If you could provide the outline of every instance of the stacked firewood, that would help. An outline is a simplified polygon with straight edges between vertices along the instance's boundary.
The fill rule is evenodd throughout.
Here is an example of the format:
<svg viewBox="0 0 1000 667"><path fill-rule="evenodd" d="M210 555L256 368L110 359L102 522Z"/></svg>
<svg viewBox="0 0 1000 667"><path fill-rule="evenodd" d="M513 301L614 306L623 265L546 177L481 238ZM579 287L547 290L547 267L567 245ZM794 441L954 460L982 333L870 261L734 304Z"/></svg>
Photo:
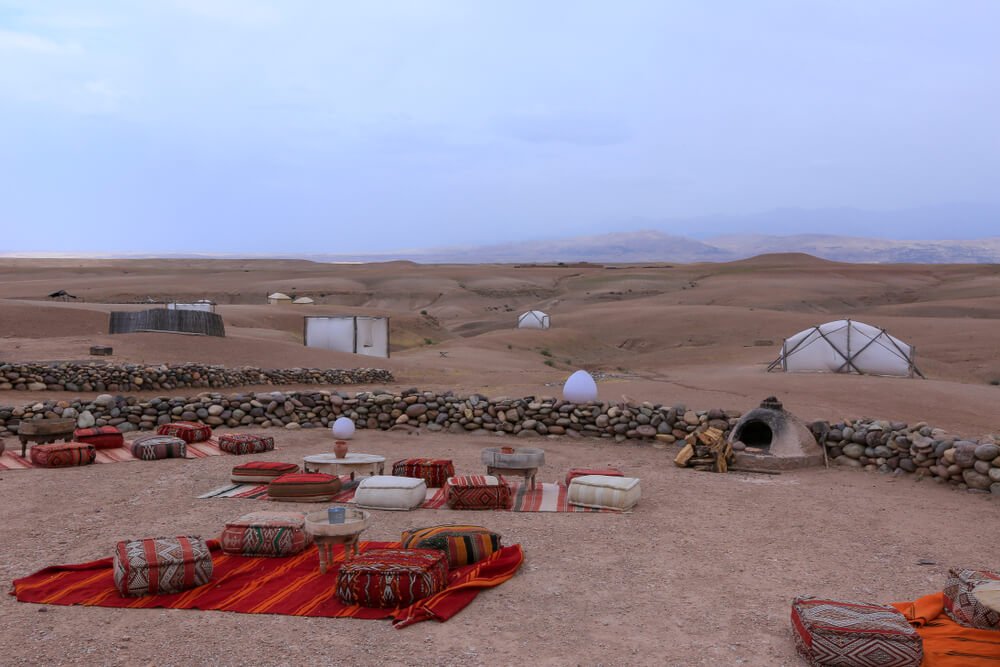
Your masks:
<svg viewBox="0 0 1000 667"><path fill-rule="evenodd" d="M674 462L679 467L688 467L698 470L721 472L727 472L733 457L733 450L731 444L727 442L723 431L714 427L709 427L693 432L686 437L684 446L675 458Z"/></svg>

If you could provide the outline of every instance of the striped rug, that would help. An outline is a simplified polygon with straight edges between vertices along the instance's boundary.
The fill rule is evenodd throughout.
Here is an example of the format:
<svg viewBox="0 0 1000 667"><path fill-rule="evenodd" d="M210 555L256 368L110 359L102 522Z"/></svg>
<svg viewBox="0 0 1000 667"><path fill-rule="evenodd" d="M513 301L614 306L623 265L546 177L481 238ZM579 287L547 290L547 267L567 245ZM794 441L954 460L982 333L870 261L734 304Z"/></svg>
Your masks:
<svg viewBox="0 0 1000 667"><path fill-rule="evenodd" d="M25 458L20 456L20 443L16 441L12 443L7 443L9 448L0 455L0 470L15 470L37 468L30 460L30 447ZM141 460L131 455L127 441L124 447L97 450L95 463L111 463ZM188 459L194 459L220 455L224 454L214 439L197 443L188 443L186 449Z"/></svg>

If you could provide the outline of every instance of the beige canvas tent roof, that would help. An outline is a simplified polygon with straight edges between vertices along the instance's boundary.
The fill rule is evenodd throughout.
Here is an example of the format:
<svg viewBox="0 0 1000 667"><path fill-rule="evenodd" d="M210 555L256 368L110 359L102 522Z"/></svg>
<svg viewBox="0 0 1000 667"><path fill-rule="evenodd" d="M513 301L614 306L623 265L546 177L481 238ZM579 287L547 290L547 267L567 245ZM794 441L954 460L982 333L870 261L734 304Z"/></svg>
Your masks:
<svg viewBox="0 0 1000 667"><path fill-rule="evenodd" d="M269 303L291 302L291 297L285 294L278 292L270 294L267 298Z"/></svg>
<svg viewBox="0 0 1000 667"><path fill-rule="evenodd" d="M294 299L295 300L291 303L301 305L310 305L316 303L312 298L305 296Z"/></svg>
<svg viewBox="0 0 1000 667"><path fill-rule="evenodd" d="M532 310L522 314L518 317L517 328L542 329L548 329L550 326L550 319L549 315L539 310Z"/></svg>
<svg viewBox="0 0 1000 667"><path fill-rule="evenodd" d="M886 330L848 319L828 322L799 332L783 342L781 355L768 367L768 371L779 370L790 372L829 372L911 377L915 374L924 377L914 363L915 351L914 347L888 334Z"/></svg>

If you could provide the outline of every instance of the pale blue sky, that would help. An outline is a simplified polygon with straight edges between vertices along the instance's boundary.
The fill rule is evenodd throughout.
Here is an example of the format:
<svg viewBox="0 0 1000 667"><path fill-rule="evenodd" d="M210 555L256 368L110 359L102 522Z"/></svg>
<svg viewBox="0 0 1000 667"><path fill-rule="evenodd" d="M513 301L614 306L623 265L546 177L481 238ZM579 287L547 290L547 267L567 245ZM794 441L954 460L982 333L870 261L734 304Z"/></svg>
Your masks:
<svg viewBox="0 0 1000 667"><path fill-rule="evenodd" d="M910 209L964 203L998 207L1000 164L1000 1L872 0L509 1L315 2L244 0L29 0L0 2L0 252L179 251L222 253L354 252L552 237L646 227L695 236L713 231L663 222L685 218L754 215L777 208ZM940 237L980 235L984 226L942 219ZM871 235L907 238L897 215ZM824 231L813 221L799 231Z"/></svg>

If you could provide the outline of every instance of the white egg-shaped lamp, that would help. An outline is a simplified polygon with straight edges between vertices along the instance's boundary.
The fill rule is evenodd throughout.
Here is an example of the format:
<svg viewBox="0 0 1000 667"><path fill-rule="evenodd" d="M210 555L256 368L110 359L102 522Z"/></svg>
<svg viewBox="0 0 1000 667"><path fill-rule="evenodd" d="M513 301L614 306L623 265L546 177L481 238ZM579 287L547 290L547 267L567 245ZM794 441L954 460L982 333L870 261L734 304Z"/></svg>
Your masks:
<svg viewBox="0 0 1000 667"><path fill-rule="evenodd" d="M334 422L331 427L332 432L334 437L338 439L347 440L352 438L355 432L355 424L349 417L339 417Z"/></svg>
<svg viewBox="0 0 1000 667"><path fill-rule="evenodd" d="M598 391L596 383L591 375L587 372L583 370L578 370L569 376L563 387L563 399L572 403L581 403L596 402L598 395Z"/></svg>

